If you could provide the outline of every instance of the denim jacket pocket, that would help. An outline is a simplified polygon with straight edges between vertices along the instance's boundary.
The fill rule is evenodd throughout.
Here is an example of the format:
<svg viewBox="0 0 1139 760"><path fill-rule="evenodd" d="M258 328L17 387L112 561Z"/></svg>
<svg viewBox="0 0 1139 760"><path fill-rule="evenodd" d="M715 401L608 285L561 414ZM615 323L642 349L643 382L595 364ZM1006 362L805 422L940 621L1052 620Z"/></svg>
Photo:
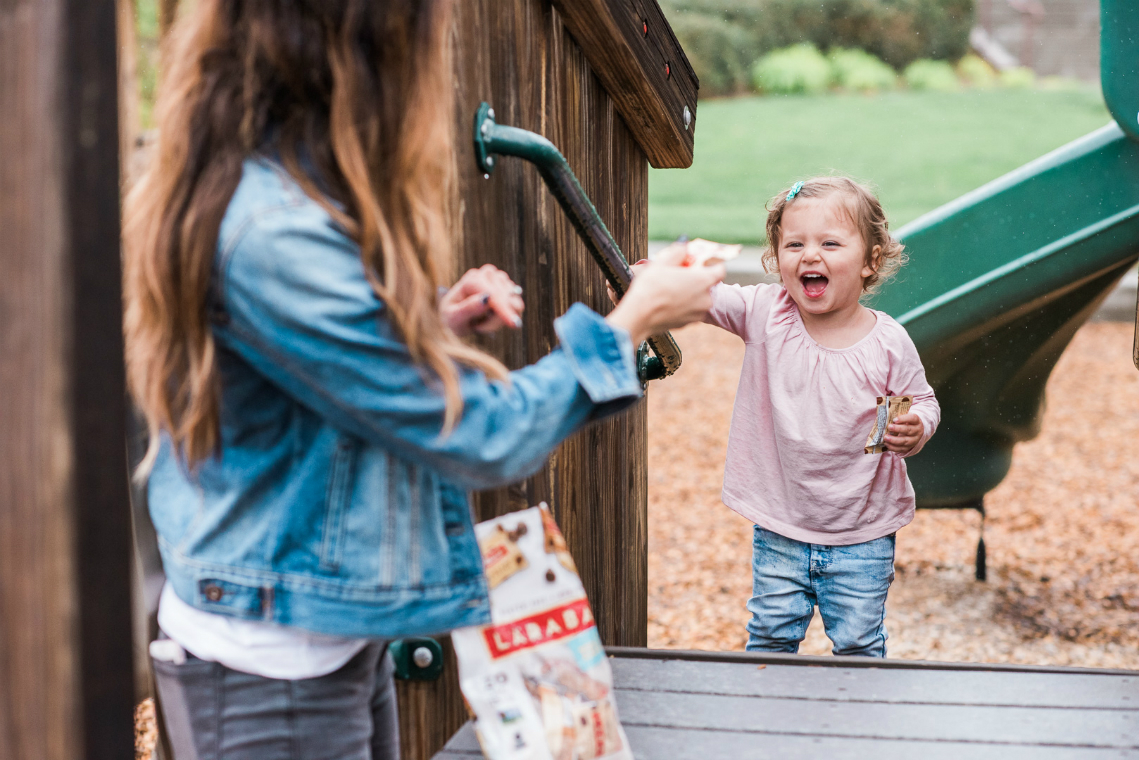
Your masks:
<svg viewBox="0 0 1139 760"><path fill-rule="evenodd" d="M218 612L248 618L256 618L271 619L273 600L273 588L239 583L231 580L213 577L199 578L197 584L197 598L195 606L210 612Z"/></svg>
<svg viewBox="0 0 1139 760"><path fill-rule="evenodd" d="M340 567L346 511L351 501L357 459L360 445L358 441L348 436L343 436L338 442L333 455L330 470L320 554L320 566L323 571L336 572Z"/></svg>

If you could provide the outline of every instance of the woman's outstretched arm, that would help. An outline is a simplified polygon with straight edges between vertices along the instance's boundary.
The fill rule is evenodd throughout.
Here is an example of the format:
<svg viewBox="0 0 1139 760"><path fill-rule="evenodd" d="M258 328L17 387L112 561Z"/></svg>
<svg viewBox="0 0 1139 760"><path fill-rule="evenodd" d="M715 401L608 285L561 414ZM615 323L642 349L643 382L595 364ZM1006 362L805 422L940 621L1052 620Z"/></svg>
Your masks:
<svg viewBox="0 0 1139 760"><path fill-rule="evenodd" d="M474 370L462 372L463 414L453 430L443 436L445 401L438 382L411 357L385 307L368 283L356 246L330 224L323 212L303 205L260 212L219 255L218 297L223 313L215 322L220 345L240 356L280 388L342 430L444 474L449 480L467 488L485 488L516 481L539 469L552 449L589 419L627 406L641 395L630 332L640 337L675 319L675 312L647 286L612 324L579 304L554 323L561 345L541 361L510 374L509 382L493 382ZM665 299L678 285L672 280L657 284Z"/></svg>

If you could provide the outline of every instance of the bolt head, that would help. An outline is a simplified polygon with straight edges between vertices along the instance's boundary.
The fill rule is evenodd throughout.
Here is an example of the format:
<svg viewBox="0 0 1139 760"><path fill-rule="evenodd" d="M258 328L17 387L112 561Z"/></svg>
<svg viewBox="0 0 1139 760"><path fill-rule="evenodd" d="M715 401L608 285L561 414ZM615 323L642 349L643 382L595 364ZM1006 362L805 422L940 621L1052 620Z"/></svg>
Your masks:
<svg viewBox="0 0 1139 760"><path fill-rule="evenodd" d="M486 137L489 131L489 125L490 127L489 121L484 121L481 126L480 131L484 138Z"/></svg>
<svg viewBox="0 0 1139 760"><path fill-rule="evenodd" d="M487 117L490 119L495 119L495 112L493 108L489 108L487 112Z"/></svg>
<svg viewBox="0 0 1139 760"><path fill-rule="evenodd" d="M683 120L684 126L686 130L690 127L692 120L692 116L690 108L686 104L683 109Z"/></svg>
<svg viewBox="0 0 1139 760"><path fill-rule="evenodd" d="M487 156L485 160L486 166L489 167L493 167L494 165L494 157L492 156Z"/></svg>
<svg viewBox="0 0 1139 760"><path fill-rule="evenodd" d="M434 655L427 647L418 647L413 651L412 659L416 666L422 669L429 667L434 661Z"/></svg>

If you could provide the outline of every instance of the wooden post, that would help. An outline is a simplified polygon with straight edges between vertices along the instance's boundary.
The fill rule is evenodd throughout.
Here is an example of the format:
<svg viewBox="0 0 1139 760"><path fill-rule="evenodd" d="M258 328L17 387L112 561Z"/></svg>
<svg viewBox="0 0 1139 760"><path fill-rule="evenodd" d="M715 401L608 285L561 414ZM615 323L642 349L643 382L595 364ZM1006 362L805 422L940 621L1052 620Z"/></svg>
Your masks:
<svg viewBox="0 0 1139 760"><path fill-rule="evenodd" d="M120 176L123 189L128 188L130 184L135 143L141 131L140 96L137 69L137 0L116 0L117 16L117 37L119 88Z"/></svg>
<svg viewBox="0 0 1139 760"><path fill-rule="evenodd" d="M178 0L158 0L159 3L158 14L160 41L164 41L175 21L177 16Z"/></svg>
<svg viewBox="0 0 1139 760"><path fill-rule="evenodd" d="M0 760L118 759L131 757L133 745L129 519L124 429L125 415L121 317L115 0L6 0L0 3L0 376L0 646Z"/></svg>
<svg viewBox="0 0 1139 760"><path fill-rule="evenodd" d="M580 3L552 0L467 0L457 4L453 39L461 210L460 262L463 269L493 262L523 286L527 303L522 331L505 331L484 345L513 369L538 360L558 345L552 322L578 300L604 314L610 309L601 273L533 166L518 159L501 158L489 180L477 169L472 146L473 115L483 100L493 105L498 123L542 133L560 148L627 258L632 262L647 256L648 163L685 167L691 162L697 86L695 77L655 1L601 0ZM482 520L546 500L551 506L578 565L605 645L645 646L647 637L647 503L646 410L643 401L622 414L592 426L569 439L538 474L512 487L476 494L475 512ZM451 657L438 682L400 684L404 759L429 759L465 720Z"/></svg>

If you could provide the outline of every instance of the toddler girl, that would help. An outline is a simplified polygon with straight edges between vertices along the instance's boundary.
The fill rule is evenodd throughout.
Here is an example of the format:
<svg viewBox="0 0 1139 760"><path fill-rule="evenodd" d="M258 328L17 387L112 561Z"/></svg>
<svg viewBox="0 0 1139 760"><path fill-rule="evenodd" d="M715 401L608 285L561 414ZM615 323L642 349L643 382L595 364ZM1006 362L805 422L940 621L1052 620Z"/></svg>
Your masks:
<svg viewBox="0 0 1139 760"><path fill-rule="evenodd" d="M747 347L731 425L722 497L725 504L755 523L748 651L797 652L817 603L835 655L886 656L885 601L893 573L895 532L913 519L915 500L903 458L918 453L940 422L940 410L913 344L903 327L886 314L863 306L859 299L904 264L903 246L892 237L881 205L869 189L845 177L821 177L797 183L769 203L765 268L779 273L782 283L744 287L716 284L707 321L742 337ZM883 454L864 454L867 435L875 425L877 396L913 396L912 407L889 426Z"/></svg>

